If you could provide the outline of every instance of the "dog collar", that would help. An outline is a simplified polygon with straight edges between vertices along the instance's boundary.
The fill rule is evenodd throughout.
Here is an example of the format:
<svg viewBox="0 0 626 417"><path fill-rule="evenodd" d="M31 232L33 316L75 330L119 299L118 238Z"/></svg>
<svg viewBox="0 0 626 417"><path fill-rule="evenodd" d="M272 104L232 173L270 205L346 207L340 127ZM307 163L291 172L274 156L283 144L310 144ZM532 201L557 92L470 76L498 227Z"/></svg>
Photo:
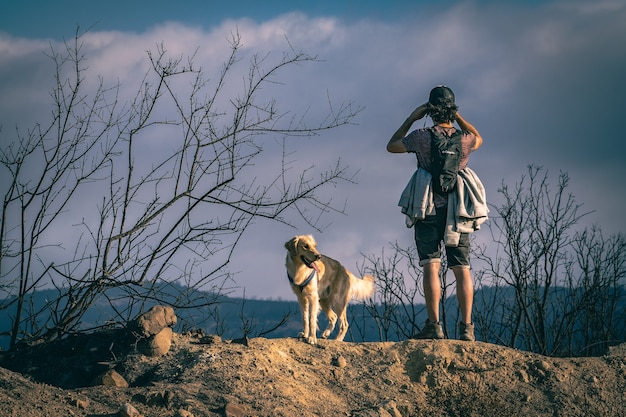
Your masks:
<svg viewBox="0 0 626 417"><path fill-rule="evenodd" d="M291 285L298 287L301 291L309 284L314 277L316 272L314 268L311 273L307 279L302 283L300 284L296 284L291 276L287 273L288 278Z"/></svg>

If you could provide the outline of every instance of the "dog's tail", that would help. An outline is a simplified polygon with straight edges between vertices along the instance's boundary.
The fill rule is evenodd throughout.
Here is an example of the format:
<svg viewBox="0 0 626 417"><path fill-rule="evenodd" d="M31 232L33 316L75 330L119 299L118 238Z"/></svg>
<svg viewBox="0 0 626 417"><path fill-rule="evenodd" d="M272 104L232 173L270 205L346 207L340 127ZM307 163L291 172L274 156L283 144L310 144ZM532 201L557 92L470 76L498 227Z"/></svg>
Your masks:
<svg viewBox="0 0 626 417"><path fill-rule="evenodd" d="M362 278L357 277L351 273L349 273L350 277L350 283L351 299L354 299L362 301L367 299L371 297L374 293L375 289L375 278L371 275L366 275Z"/></svg>

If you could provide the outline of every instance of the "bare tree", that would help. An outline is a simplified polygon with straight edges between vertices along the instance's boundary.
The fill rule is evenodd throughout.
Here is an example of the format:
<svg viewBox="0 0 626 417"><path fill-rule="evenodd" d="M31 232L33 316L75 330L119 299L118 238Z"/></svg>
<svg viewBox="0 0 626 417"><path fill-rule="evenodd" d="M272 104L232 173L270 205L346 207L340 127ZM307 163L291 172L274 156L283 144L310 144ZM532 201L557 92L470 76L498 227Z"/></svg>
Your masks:
<svg viewBox="0 0 626 417"><path fill-rule="evenodd" d="M567 351L588 356L602 354L607 351L608 346L623 342L626 334L626 323L623 319L626 312L626 292L623 287L626 280L626 237L622 234L613 235L605 239L600 229L596 227L575 234L573 245L576 256L575 285L571 285L578 308L576 322L567 345Z"/></svg>
<svg viewBox="0 0 626 417"><path fill-rule="evenodd" d="M313 166L295 173L287 142L290 137L309 136L352 123L359 110L351 102L336 107L329 101L329 111L324 119L310 123L306 117L281 110L270 92L284 70L317 61L316 57L295 50L290 46L277 59L271 54L253 56L243 80L234 91L232 80L240 64L241 40L236 32L230 42L230 55L217 77L212 81L194 63L194 58L171 58L162 44L148 54L150 67L133 100L121 100L128 86L106 87L102 79L96 91L88 91L85 84L87 70L79 33L72 43L67 43L62 54L52 49L50 56L56 66L56 84L52 92L53 110L51 120L26 131L17 130L15 138L0 154L0 163L8 186L4 186L0 230L0 277L6 297L0 308L11 313L11 347L24 338L54 339L79 329L82 317L95 300L104 295L116 309L118 321L127 320L133 307L139 308L148 300L163 300L164 283L183 282L182 288L203 288L219 294L228 288L228 264L243 234L256 218L291 224L295 214L315 228L320 228L320 215L329 211L343 211L329 197L323 198L321 191L339 182L353 181L347 167L338 162L323 173ZM282 157L272 173L254 171L266 147L278 143ZM216 301L185 290L168 303L182 306L210 304ZM56 294L43 305L29 305L33 293L45 285L56 289Z"/></svg>
<svg viewBox="0 0 626 417"><path fill-rule="evenodd" d="M496 209L489 226L495 243L495 255L483 247L477 256L485 262L486 268L477 277L486 288L477 301L477 319L487 340L547 355L565 355L575 353L575 337L584 337L583 345L588 346L592 343L599 343L605 348L609 340L615 341L614 317L624 293L618 285L624 276L625 255L622 235L612 238L610 247L604 244L598 229L576 232L575 227L584 215L572 195L567 192L569 179L566 173L560 173L556 186L550 186L548 173L539 167L529 166L527 175L512 189L505 185L499 190L505 201Z"/></svg>

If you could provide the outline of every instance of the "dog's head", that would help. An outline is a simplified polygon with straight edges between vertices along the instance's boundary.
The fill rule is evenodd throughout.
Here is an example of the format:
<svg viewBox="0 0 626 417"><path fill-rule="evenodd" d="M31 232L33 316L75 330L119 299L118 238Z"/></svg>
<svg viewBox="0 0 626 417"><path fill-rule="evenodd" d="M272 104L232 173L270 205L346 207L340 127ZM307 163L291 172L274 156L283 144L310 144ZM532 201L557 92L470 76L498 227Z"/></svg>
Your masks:
<svg viewBox="0 0 626 417"><path fill-rule="evenodd" d="M296 236L285 243L285 247L288 251L290 256L294 259L299 259L312 269L315 261L319 260L321 256L316 247L316 242L312 235L299 235L301 236Z"/></svg>

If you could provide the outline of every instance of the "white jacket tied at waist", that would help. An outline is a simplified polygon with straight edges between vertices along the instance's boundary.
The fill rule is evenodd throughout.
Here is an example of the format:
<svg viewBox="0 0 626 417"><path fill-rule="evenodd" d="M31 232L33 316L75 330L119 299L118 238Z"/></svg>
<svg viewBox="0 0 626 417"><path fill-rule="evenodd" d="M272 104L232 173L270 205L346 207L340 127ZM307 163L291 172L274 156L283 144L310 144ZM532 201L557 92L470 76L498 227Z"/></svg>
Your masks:
<svg viewBox="0 0 626 417"><path fill-rule="evenodd" d="M479 229L481 224L487 220L489 210L487 206L485 189L482 183L474 171L467 167L458 172L457 183L454 191L448 194L448 207L453 209L447 211L446 229L444 235L444 242L446 246L458 246L461 233L470 233ZM402 212L407 216L406 225L410 228L419 220L423 220L426 215L435 215L435 208L431 182L432 176L428 171L422 168L418 168L403 191L398 205L402 208Z"/></svg>

